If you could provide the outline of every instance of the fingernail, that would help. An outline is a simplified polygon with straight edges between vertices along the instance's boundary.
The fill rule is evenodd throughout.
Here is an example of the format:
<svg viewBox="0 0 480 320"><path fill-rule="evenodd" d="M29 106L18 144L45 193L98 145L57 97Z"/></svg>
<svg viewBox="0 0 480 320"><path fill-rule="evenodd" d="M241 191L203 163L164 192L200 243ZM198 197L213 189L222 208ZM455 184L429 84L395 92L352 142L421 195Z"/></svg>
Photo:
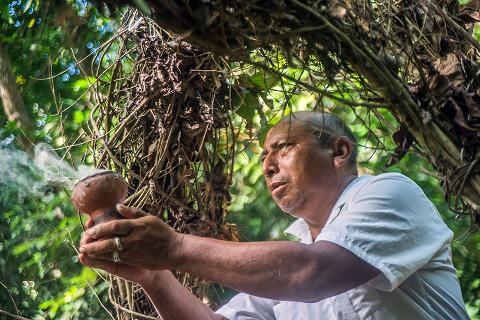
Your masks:
<svg viewBox="0 0 480 320"><path fill-rule="evenodd" d="M80 253L85 253L86 249L85 250L84 246L81 246L79 250Z"/></svg>
<svg viewBox="0 0 480 320"><path fill-rule="evenodd" d="M88 235L92 237L92 238L96 238L96 234L97 232L96 228L92 228L86 231L87 236Z"/></svg>
<svg viewBox="0 0 480 320"><path fill-rule="evenodd" d="M128 209L128 207L122 204L117 204L117 209Z"/></svg>

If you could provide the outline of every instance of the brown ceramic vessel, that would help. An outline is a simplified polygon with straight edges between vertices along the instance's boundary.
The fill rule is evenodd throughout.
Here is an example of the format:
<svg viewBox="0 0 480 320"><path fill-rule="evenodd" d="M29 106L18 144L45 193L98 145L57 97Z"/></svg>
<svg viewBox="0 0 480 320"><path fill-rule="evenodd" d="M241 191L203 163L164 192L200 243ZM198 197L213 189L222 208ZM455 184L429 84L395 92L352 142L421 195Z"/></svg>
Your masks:
<svg viewBox="0 0 480 320"><path fill-rule="evenodd" d="M95 224L101 223L117 219L121 219L122 217L115 208L117 204L122 204L126 199L128 188L127 184L121 176L111 171L105 171L87 177L77 182L74 187L71 199L78 210L89 215L94 220Z"/></svg>

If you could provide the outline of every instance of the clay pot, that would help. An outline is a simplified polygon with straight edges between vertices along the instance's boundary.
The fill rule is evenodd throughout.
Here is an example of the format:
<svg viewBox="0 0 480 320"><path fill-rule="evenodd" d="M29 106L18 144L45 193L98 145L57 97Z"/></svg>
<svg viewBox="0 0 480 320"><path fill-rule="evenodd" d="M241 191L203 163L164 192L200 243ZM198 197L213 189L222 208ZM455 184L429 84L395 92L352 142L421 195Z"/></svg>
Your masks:
<svg viewBox="0 0 480 320"><path fill-rule="evenodd" d="M128 188L127 184L121 176L111 171L106 171L86 177L75 184L71 198L72 201L78 210L89 215L94 220L95 224L122 218L122 217L115 208L117 204L122 204L126 199Z"/></svg>

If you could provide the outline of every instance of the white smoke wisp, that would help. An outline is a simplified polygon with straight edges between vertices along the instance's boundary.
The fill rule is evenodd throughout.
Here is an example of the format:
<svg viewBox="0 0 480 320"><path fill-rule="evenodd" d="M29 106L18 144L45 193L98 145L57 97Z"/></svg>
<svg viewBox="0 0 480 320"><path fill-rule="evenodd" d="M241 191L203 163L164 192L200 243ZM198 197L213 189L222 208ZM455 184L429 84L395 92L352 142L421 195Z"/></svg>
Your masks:
<svg viewBox="0 0 480 320"><path fill-rule="evenodd" d="M76 171L66 162L59 158L51 146L44 144L40 144L35 147L33 162L37 169L39 174L44 182L49 183L59 183L68 189L72 189L74 181L77 179Z"/></svg>
<svg viewBox="0 0 480 320"><path fill-rule="evenodd" d="M14 190L18 195L20 204L23 199L29 196L40 196L51 187L62 187L68 190L72 190L77 181L93 174L106 171L83 165L80 166L76 169L60 158L51 146L42 142L35 147L33 157L22 151L11 148L0 148L0 194L3 191Z"/></svg>
<svg viewBox="0 0 480 320"><path fill-rule="evenodd" d="M66 189L71 190L76 182L90 175L104 171L83 165L80 165L76 170L65 161L58 156L50 145L43 143L37 145L35 149L33 161L42 176L44 181L48 183L52 182L62 184Z"/></svg>
<svg viewBox="0 0 480 320"><path fill-rule="evenodd" d="M10 149L0 149L0 193L2 197L8 193L15 192L18 196L19 203L23 203L22 199L26 198L30 194L35 194L39 186L34 182L35 178L33 172L33 163L26 153L18 150Z"/></svg>

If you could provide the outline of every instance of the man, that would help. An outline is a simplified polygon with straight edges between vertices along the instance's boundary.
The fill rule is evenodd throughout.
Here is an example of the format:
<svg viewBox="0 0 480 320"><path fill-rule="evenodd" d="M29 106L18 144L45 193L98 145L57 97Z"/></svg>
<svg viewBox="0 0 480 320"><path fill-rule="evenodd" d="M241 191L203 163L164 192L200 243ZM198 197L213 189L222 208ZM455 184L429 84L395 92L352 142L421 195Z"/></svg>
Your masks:
<svg viewBox="0 0 480 320"><path fill-rule="evenodd" d="M451 232L418 186L405 176L398 174L358 177L356 166L356 141L350 130L335 116L325 113L301 112L284 119L268 132L262 157L265 180L274 200L282 210L298 218L286 231L298 237L300 242L285 241L246 243L229 242L176 233L159 219L132 208L118 207L119 211L129 219L102 224L88 230L81 246L80 261L86 265L102 269L138 283L143 286L164 319L328 319L399 319L468 319L450 255ZM182 270L222 284L242 292L215 313L179 284L167 269ZM113 255L120 258L120 264L112 261Z"/></svg>

